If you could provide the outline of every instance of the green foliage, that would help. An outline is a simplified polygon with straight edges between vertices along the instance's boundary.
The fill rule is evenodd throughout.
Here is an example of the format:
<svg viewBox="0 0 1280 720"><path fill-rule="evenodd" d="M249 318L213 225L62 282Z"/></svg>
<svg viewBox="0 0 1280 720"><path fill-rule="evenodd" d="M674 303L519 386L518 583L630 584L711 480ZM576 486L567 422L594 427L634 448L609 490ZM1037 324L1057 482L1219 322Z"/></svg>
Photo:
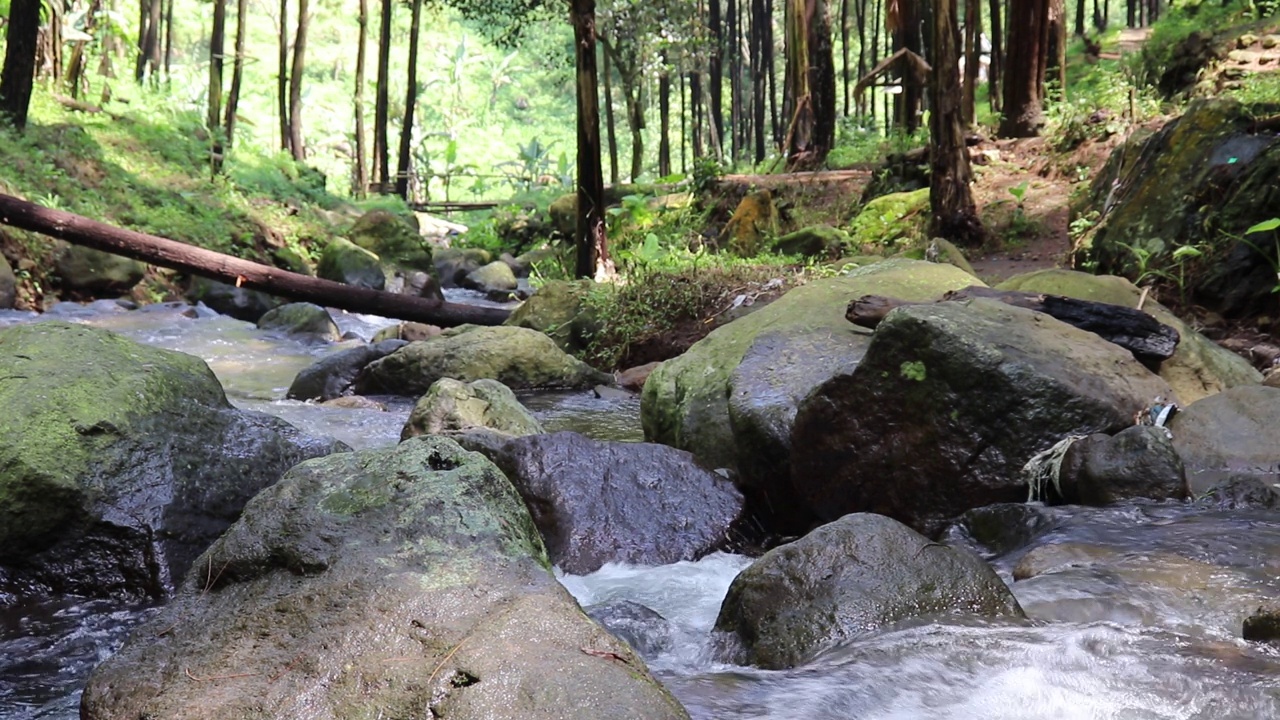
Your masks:
<svg viewBox="0 0 1280 720"><path fill-rule="evenodd" d="M714 157L706 156L695 159L692 171L692 189L696 197L702 197L709 191L724 173L724 168Z"/></svg>
<svg viewBox="0 0 1280 720"><path fill-rule="evenodd" d="M1136 81L1133 70L1110 63L1100 64L1071 84L1068 101L1048 103L1046 109L1046 134L1058 150L1070 150L1090 139L1103 139L1126 132L1130 125L1152 117L1160 111L1159 101L1151 88Z"/></svg>
<svg viewBox="0 0 1280 720"><path fill-rule="evenodd" d="M1269 263L1276 278L1276 284L1272 289L1272 293L1280 293L1280 231L1280 217L1274 217L1255 224L1246 230L1238 239L1246 244ZM1247 239L1251 234L1271 234L1274 241L1274 253L1268 252L1258 245Z"/></svg>

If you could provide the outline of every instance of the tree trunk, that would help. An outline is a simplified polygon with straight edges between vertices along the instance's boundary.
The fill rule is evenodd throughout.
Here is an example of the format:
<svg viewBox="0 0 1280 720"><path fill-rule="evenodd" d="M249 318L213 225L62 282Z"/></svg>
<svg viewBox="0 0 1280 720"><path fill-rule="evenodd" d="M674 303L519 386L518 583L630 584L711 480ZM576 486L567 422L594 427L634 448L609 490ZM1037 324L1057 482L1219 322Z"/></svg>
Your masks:
<svg viewBox="0 0 1280 720"><path fill-rule="evenodd" d="M230 90L228 96L225 120L227 143L228 148L232 147L234 140L234 133L239 100L243 77L246 31L247 0L237 0L237 21L235 43L235 56L233 66L233 75Z"/></svg>
<svg viewBox="0 0 1280 720"><path fill-rule="evenodd" d="M422 0L413 0L411 14L410 46L408 62L405 112L402 123L396 181L396 192L402 199L409 200L409 189L410 185L412 138L417 96L417 64Z"/></svg>
<svg viewBox="0 0 1280 720"><path fill-rule="evenodd" d="M864 77L868 69L867 64L867 43L866 28L867 0L857 0L854 8L856 24L858 33L859 43L856 77L860 79ZM856 112L860 117L867 113L866 93L856 97ZM874 57L877 51L873 46L871 50Z"/></svg>
<svg viewBox="0 0 1280 720"><path fill-rule="evenodd" d="M663 51L660 60L661 66L659 80L659 117L660 121L659 130L658 171L659 177L666 177L672 173L670 134L670 101L671 91L670 72L667 62L666 52Z"/></svg>
<svg viewBox="0 0 1280 720"><path fill-rule="evenodd" d="M619 183L619 167L615 117L613 107L612 82L612 68L610 59L610 54L602 49L601 53L603 64L603 77L604 105L606 120L606 136L608 149L609 163L610 183L615 184Z"/></svg>
<svg viewBox="0 0 1280 720"><path fill-rule="evenodd" d="M211 166L214 173L220 173L222 168L224 135L221 125L222 117L223 70L226 12L226 0L214 0L213 24L210 39L210 52L207 125L213 146L211 156Z"/></svg>
<svg viewBox="0 0 1280 720"><path fill-rule="evenodd" d="M162 0L142 0L140 10L140 29L139 52L135 69L135 78L138 83L142 83L148 76L154 78L160 64L160 49L159 36L163 14Z"/></svg>
<svg viewBox="0 0 1280 720"><path fill-rule="evenodd" d="M507 310L454 304L415 296L388 293L306 276L177 242L104 224L73 214L43 207L8 195L0 194L0 222L15 227L44 234L76 244L279 296L358 312L440 325L473 324L500 325L509 314Z"/></svg>
<svg viewBox="0 0 1280 720"><path fill-rule="evenodd" d="M1044 122L1042 108L1044 94L1043 87L1046 68L1049 28L1049 0L1019 0L1011 5L1007 70L1004 81L1004 116L999 128L999 135L1003 137L1030 137L1038 135Z"/></svg>
<svg viewBox="0 0 1280 720"><path fill-rule="evenodd" d="M966 126L972 127L976 118L976 91L979 79L980 62L981 0L965 0L964 45L965 68L963 82L963 119Z"/></svg>
<svg viewBox="0 0 1280 720"><path fill-rule="evenodd" d="M851 80L850 59L851 55L850 48L850 0L841 0L841 20L840 25L842 65L841 72L843 87L843 116L848 117L851 113Z"/></svg>
<svg viewBox="0 0 1280 720"><path fill-rule="evenodd" d="M763 162L767 149L765 140L766 128L766 109L767 73L765 44L767 40L767 28L771 21L767 13L767 0L751 0L751 24L750 43L752 71L752 97L754 160L757 164Z"/></svg>
<svg viewBox="0 0 1280 720"><path fill-rule="evenodd" d="M1066 47L1068 34L1067 33L1066 4L1065 0L1050 0L1047 59L1046 69L1056 81L1059 102L1067 100Z"/></svg>
<svg viewBox="0 0 1280 720"><path fill-rule="evenodd" d="M1002 24L1001 11L1002 4L1001 0L990 0L989 6L991 23L991 52L988 73L989 104L993 112L1000 113L1003 106L1002 99L1002 87L1001 83L1004 64L1004 37Z"/></svg>
<svg viewBox="0 0 1280 720"><path fill-rule="evenodd" d="M73 99L79 99L81 86L88 84L85 80L85 72L90 44L85 42L77 42L74 47L69 59L65 87ZM92 0L86 13L84 30L86 34L93 35L97 28L97 20L102 8L102 0Z"/></svg>
<svg viewBox="0 0 1280 720"><path fill-rule="evenodd" d="M919 129L920 115L924 92L921 82L909 68L899 76L903 91L896 96L895 103L897 125L909 135ZM894 51L906 49L923 57L925 53L922 45L920 8L918 4L924 0L898 0L897 5L898 13L896 29L893 33Z"/></svg>
<svg viewBox="0 0 1280 720"><path fill-rule="evenodd" d="M823 163L834 142L836 96L831 31L825 0L787 0L786 45L787 58L784 97L784 107L791 119L787 133L786 152L789 167L818 167Z"/></svg>
<svg viewBox="0 0 1280 720"><path fill-rule="evenodd" d="M1074 32L1077 37L1083 37L1085 34L1085 20L1087 8L1087 0L1077 0L1076 5L1076 11L1074 21Z"/></svg>
<svg viewBox="0 0 1280 720"><path fill-rule="evenodd" d="M571 20L574 30L575 48L577 113L577 206L578 212L575 239L576 253L575 276L588 278L595 277L611 270L612 264L608 257L605 231L603 185L600 157L599 115L595 39L595 0L571 0Z"/></svg>
<svg viewBox="0 0 1280 720"><path fill-rule="evenodd" d="M0 71L0 115L18 130L24 129L27 122L29 106L34 80L40 20L41 0L12 0L6 32L6 50L3 67Z"/></svg>
<svg viewBox="0 0 1280 720"><path fill-rule="evenodd" d="M358 198L366 197L368 184L366 139L364 105L364 85L367 48L368 12L368 0L359 0L358 13L358 39L354 95L355 149L354 196Z"/></svg>
<svg viewBox="0 0 1280 720"><path fill-rule="evenodd" d="M288 0L280 0L279 8L278 49L277 101L281 149L292 154L290 142L290 126L288 96L289 82L288 77L289 49L288 14Z"/></svg>
<svg viewBox="0 0 1280 720"><path fill-rule="evenodd" d="M708 24L712 42L708 64L710 104L710 130L715 136L711 142L715 152L720 153L723 146L723 119L722 60L724 49L724 39L720 9L720 0L710 0Z"/></svg>
<svg viewBox="0 0 1280 720"><path fill-rule="evenodd" d="M691 155L695 161L705 156L702 140L702 131L703 127L702 118L703 107L702 102L702 93L701 72L697 70L689 73L690 123Z"/></svg>
<svg viewBox="0 0 1280 720"><path fill-rule="evenodd" d="M164 73L166 82L169 82L171 75L171 66L173 50L173 28L174 0L167 0L165 13L164 52Z"/></svg>
<svg viewBox="0 0 1280 720"><path fill-rule="evenodd" d="M381 0L381 18L379 48L376 84L374 143L375 160L379 185L378 192L384 194L389 192L392 186L390 180L389 149L389 97L388 93L392 14L393 0Z"/></svg>
<svg viewBox="0 0 1280 720"><path fill-rule="evenodd" d="M956 0L937 0L934 6L932 56L933 77L930 87L930 160L931 164L930 201L932 212L931 233L968 247L978 247L985 238L970 189L972 174L964 138L959 67L959 34L956 15Z"/></svg>
<svg viewBox="0 0 1280 720"><path fill-rule="evenodd" d="M306 156L302 125L303 116L302 107L302 85L305 73L305 56L309 23L311 18L308 6L310 0L298 0L298 23L294 42L292 63L289 80L289 145L294 161L302 162Z"/></svg>
<svg viewBox="0 0 1280 720"><path fill-rule="evenodd" d="M766 0L766 8L765 12L769 20L765 27L766 34L764 45L764 63L767 72L768 88L767 92L769 107L771 134L773 147L781 149L783 129L779 111L778 90L776 81L775 38L773 30L774 0Z"/></svg>

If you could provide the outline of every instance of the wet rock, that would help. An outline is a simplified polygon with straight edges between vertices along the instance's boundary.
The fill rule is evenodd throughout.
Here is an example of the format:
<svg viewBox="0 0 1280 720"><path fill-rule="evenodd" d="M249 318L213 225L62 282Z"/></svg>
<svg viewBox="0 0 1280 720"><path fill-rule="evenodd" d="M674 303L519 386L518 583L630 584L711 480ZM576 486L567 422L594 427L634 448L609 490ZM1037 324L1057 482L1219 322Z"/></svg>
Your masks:
<svg viewBox="0 0 1280 720"><path fill-rule="evenodd" d="M268 311L283 304L283 300L259 291L198 277L193 279L186 297L193 302L201 302L216 312L244 321L255 323Z"/></svg>
<svg viewBox="0 0 1280 720"><path fill-rule="evenodd" d="M443 287L458 287L469 273L492 261L491 254L487 250L472 248L440 248L435 251L434 261L436 272Z"/></svg>
<svg viewBox="0 0 1280 720"><path fill-rule="evenodd" d="M1022 611L1007 587L985 562L968 552L932 542L903 525L881 515L852 514L821 527L797 541L771 550L737 576L731 585L716 622L716 630L733 633L742 642L748 663L768 669L792 668L821 651L849 638L904 619L950 613L1021 617Z"/></svg>
<svg viewBox="0 0 1280 720"><path fill-rule="evenodd" d="M1121 554L1117 551L1109 548L1081 543L1068 542L1045 545L1034 548L1021 558L1012 571L1013 579L1020 581L1051 573L1061 572L1068 569L1089 567L1094 565L1111 561Z"/></svg>
<svg viewBox="0 0 1280 720"><path fill-rule="evenodd" d="M480 291L490 296L506 299L517 289L517 280L508 263L498 261L494 261L468 273L459 284L463 287Z"/></svg>
<svg viewBox="0 0 1280 720"><path fill-rule="evenodd" d="M1041 505L1024 503L1000 503L966 511L943 532L942 539L948 545L968 547L986 558L996 557L1028 546L1033 540L1053 527L1056 519L1050 510Z"/></svg>
<svg viewBox="0 0 1280 720"><path fill-rule="evenodd" d="M1280 607L1259 607L1256 612L1245 619L1242 626L1242 636L1244 640L1280 644Z"/></svg>
<svg viewBox="0 0 1280 720"><path fill-rule="evenodd" d="M936 237L931 239L926 249L925 256L928 261L950 264L977 278L977 274L962 251L955 245L943 238Z"/></svg>
<svg viewBox="0 0 1280 720"><path fill-rule="evenodd" d="M419 233L416 218L401 216L386 210L370 210L360 217L346 234L346 238L359 247L365 249L384 261L400 267L424 271L434 271L432 247Z"/></svg>
<svg viewBox="0 0 1280 720"><path fill-rule="evenodd" d="M1233 477L1214 485L1195 501L1198 506L1208 509L1225 510L1248 509L1280 509L1280 483L1274 482L1274 477L1255 476L1253 477Z"/></svg>
<svg viewBox="0 0 1280 720"><path fill-rule="evenodd" d="M262 330L283 332L289 335L304 336L321 341L336 342L341 339L341 332L326 309L313 303L290 303L273 309L264 314L257 322L257 327Z"/></svg>
<svg viewBox="0 0 1280 720"><path fill-rule="evenodd" d="M0 564L7 587L0 587L0 595L21 587L26 594L67 593L94 596L162 596L187 573L192 561L238 517L243 504L300 460L332 452L341 445L307 436L275 417L232 409L215 377L202 360L189 355L145 346L104 330L54 321L0 330L0 405L7 409L0 423Z"/></svg>
<svg viewBox="0 0 1280 720"><path fill-rule="evenodd" d="M401 434L402 440L419 435L447 435L474 429L485 429L510 437L544 433L542 426L517 399L510 389L496 380L482 379L466 384L446 377L434 383L423 397L418 400Z"/></svg>
<svg viewBox="0 0 1280 720"><path fill-rule="evenodd" d="M537 718L657 720L688 717L628 646L591 622L552 576L538 534L514 489L491 463L443 438L419 437L391 448L336 455L299 465L252 501L242 518L199 560L212 576L193 573L176 598L92 674L84 693L80 717L91 720L155 717L209 720L236 717L341 719L362 717ZM199 679L233 675L215 687Z"/></svg>
<svg viewBox="0 0 1280 720"><path fill-rule="evenodd" d="M880 323L861 363L851 374L839 375L815 389L802 403L792 431L792 446L806 449L792 459L792 479L796 492L815 514L828 520L853 511L878 511L929 533L964 510L1000 502L1016 502L1027 497L1020 469L1032 456L1068 436L1120 430L1133 424L1134 415L1157 397L1171 398L1173 390L1124 350L1096 336L1042 314L984 299L899 307Z"/></svg>
<svg viewBox="0 0 1280 720"><path fill-rule="evenodd" d="M733 534L730 527L738 520L743 508L742 496L725 477L699 466L688 453L661 445L596 441L568 431L516 439L503 446L497 460L529 506L553 562L568 573L583 574L598 570L606 561L658 565L694 559L728 546Z"/></svg>
<svg viewBox="0 0 1280 720"><path fill-rule="evenodd" d="M8 261L4 256L0 255L0 309L13 309L16 299L17 282L16 277Z"/></svg>
<svg viewBox="0 0 1280 720"><path fill-rule="evenodd" d="M425 340L440 334L444 330L438 326L415 322L403 322L396 325L389 326L377 332L372 339L375 344L382 341L395 339L410 342Z"/></svg>
<svg viewBox="0 0 1280 720"><path fill-rule="evenodd" d="M286 394L287 399L328 401L349 393L357 374L368 364L386 356L408 344L404 340L391 339L356 347L327 356L300 371L291 384Z"/></svg>
<svg viewBox="0 0 1280 720"><path fill-rule="evenodd" d="M145 263L129 258L78 245L64 244L57 254L55 266L62 288L69 291L96 294L125 293L143 278L147 267Z"/></svg>
<svg viewBox="0 0 1280 720"><path fill-rule="evenodd" d="M643 365L627 369L622 371L617 374L617 380L619 387L635 392L640 392L648 378L662 363L660 362L651 362Z"/></svg>
<svg viewBox="0 0 1280 720"><path fill-rule="evenodd" d="M625 641L638 653L645 658L650 659L671 649L674 642L674 627L661 615L652 609L628 600L621 600L594 605L583 609L588 616L601 625L613 635Z"/></svg>
<svg viewBox="0 0 1280 720"><path fill-rule="evenodd" d="M523 255L519 257L514 256L509 253L502 253L498 260L509 266L515 278L526 278L530 276L531 267L527 258Z"/></svg>
<svg viewBox="0 0 1280 720"><path fill-rule="evenodd" d="M732 468L739 472L744 489L757 511L770 513L778 531L795 534L810 527L812 513L798 501L790 480L791 428L799 402L814 388L833 377L853 372L870 342L870 332L852 325L843 317L850 299L870 293L920 301L933 300L947 291L969 286L975 279L953 267L920 261L892 260L858 269L843 277L818 280L792 290L764 308L718 328L679 357L666 361L647 379L642 396L642 420L646 439L691 451L707 466Z"/></svg>
<svg viewBox="0 0 1280 720"><path fill-rule="evenodd" d="M1255 478L1270 483L1274 483L1280 459L1280 389L1258 385L1236 387L1189 405L1171 419L1168 426L1173 434L1173 444L1185 465L1189 488L1193 497L1200 497L1216 485L1232 480Z"/></svg>
<svg viewBox="0 0 1280 720"><path fill-rule="evenodd" d="M1114 435L1094 434L1071 444L1063 459L1058 489L1064 503L1104 506L1126 499L1138 498L1157 499L1183 499L1188 496L1184 466L1166 429L1149 426L1132 426Z"/></svg>
<svg viewBox="0 0 1280 720"><path fill-rule="evenodd" d="M598 324L591 313L585 309L584 301L594 284L591 280L564 281L554 280L543 284L530 298L512 312L505 325L527 328L548 334L564 352L576 353L586 348Z"/></svg>
<svg viewBox="0 0 1280 720"><path fill-rule="evenodd" d="M1177 330L1180 340L1173 356L1160 364L1159 375L1169 383L1180 400L1188 404L1231 387L1257 384L1262 377L1250 364L1238 355L1219 346L1149 297L1143 304L1143 310L1160 322ZM996 289L1046 293L1136 308L1142 291L1126 279L1114 276L1101 276L1061 269L1049 269L1014 276L1001 284Z"/></svg>
<svg viewBox="0 0 1280 720"><path fill-rule="evenodd" d="M448 377L467 382L484 378L495 379L513 389L549 388L584 388L611 381L611 377L562 352L545 334L518 327L481 327L466 325L450 329L425 341L413 342L366 366L356 378L355 389L358 394L422 395L439 378Z"/></svg>
<svg viewBox="0 0 1280 720"><path fill-rule="evenodd" d="M379 256L343 238L332 238L322 251L317 268L317 277L329 280L381 291L386 285L386 278Z"/></svg>
<svg viewBox="0 0 1280 720"><path fill-rule="evenodd" d="M383 291L399 294L403 294L443 301L445 300L443 292L438 278L428 272L411 270L410 271L396 270L387 280Z"/></svg>

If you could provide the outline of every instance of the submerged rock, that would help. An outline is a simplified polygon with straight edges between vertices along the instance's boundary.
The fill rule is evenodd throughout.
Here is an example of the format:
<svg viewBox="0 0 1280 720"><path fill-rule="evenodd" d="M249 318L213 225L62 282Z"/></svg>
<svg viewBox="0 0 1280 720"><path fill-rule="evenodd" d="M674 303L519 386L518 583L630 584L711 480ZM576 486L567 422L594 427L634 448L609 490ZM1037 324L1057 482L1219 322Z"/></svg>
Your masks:
<svg viewBox="0 0 1280 720"><path fill-rule="evenodd" d="M467 719L680 719L688 715L651 675L631 648L590 621L550 572L539 536L513 487L491 463L444 438L419 437L392 448L341 454L301 464L252 501L241 518L198 563L210 571L190 576L177 597L91 675L82 699L81 718L94 720L152 717L218 720L243 717L323 719L437 717Z"/></svg>
<svg viewBox="0 0 1280 720"><path fill-rule="evenodd" d="M797 541L773 549L739 574L731 585L716 622L716 629L734 634L743 644L748 663L768 669L784 669L803 663L817 653L853 637L901 620L931 615L952 613L1021 617L1022 611L1007 587L986 563L967 551L932 542L898 522L877 514L852 514L821 527Z"/></svg>
<svg viewBox="0 0 1280 720"><path fill-rule="evenodd" d="M661 445L596 441L568 431L516 439L503 446L496 459L526 501L545 540L552 562L568 573L583 574L598 570L606 561L658 565L694 559L728 546L735 533L730 530L744 509L741 493L725 478L696 464L691 454Z"/></svg>
<svg viewBox="0 0 1280 720"><path fill-rule="evenodd" d="M291 384L286 395L287 399L327 401L348 394L358 373L369 363L386 356L408 344L405 340L391 339L351 348L326 357L301 370Z"/></svg>
<svg viewBox="0 0 1280 720"><path fill-rule="evenodd" d="M492 261L491 254L486 250L475 248L438 248L434 254L434 265L442 286L446 288L457 287L469 273Z"/></svg>
<svg viewBox="0 0 1280 720"><path fill-rule="evenodd" d="M485 379L464 383L448 378L443 378L434 383L414 407L401 435L402 440L414 436L451 434L478 429L488 430L509 437L544 433L542 426L518 400L510 388L495 380Z"/></svg>
<svg viewBox="0 0 1280 720"><path fill-rule="evenodd" d="M341 339L341 332L326 309L313 303L289 303L270 310L258 320L257 327L263 330L283 332L287 334L305 336L323 341L336 342Z"/></svg>
<svg viewBox="0 0 1280 720"><path fill-rule="evenodd" d="M193 279L186 295L192 302L201 302L216 312L244 321L255 323L268 311L284 303L281 299L260 291L198 277Z"/></svg>
<svg viewBox="0 0 1280 720"><path fill-rule="evenodd" d="M947 527L941 538L947 545L968 547L987 559L1026 547L1036 538L1051 529L1056 521L1052 511L1040 504L1020 503L999 503L966 511Z"/></svg>
<svg viewBox="0 0 1280 720"><path fill-rule="evenodd" d="M652 658L671 649L674 642L674 626L660 614L649 608L629 600L621 600L594 605L583 609L590 617L614 635L624 640L637 652L645 658Z"/></svg>
<svg viewBox="0 0 1280 720"><path fill-rule="evenodd" d="M852 511L876 511L928 532L969 508L1025 499L1027 491L1019 470L1032 456L1068 436L1118 431L1133 424L1135 414L1158 396L1170 399L1173 390L1118 346L1045 315L986 299L898 307L880 323L861 363L851 374L837 376L810 393L799 410L792 434L792 446L806 449L792 460L792 480L798 495L817 516L830 520Z"/></svg>
<svg viewBox="0 0 1280 720"><path fill-rule="evenodd" d="M145 346L104 330L58 322L9 327L0 336L0 428L0 594L20 587L24 593L71 593L90 596L137 595L162 596L185 575L193 560L237 518L244 503L299 461L334 451L340 444L307 436L280 419L231 408L216 378L202 360L185 354Z"/></svg>
<svg viewBox="0 0 1280 720"><path fill-rule="evenodd" d="M487 327L466 325L450 329L425 341L413 342L366 366L355 379L356 393L375 394L422 395L440 378L448 377L467 382L484 378L495 379L513 389L549 388L585 388L601 383L610 383L612 378L563 352L544 334L523 328L505 326Z"/></svg>
<svg viewBox="0 0 1280 720"><path fill-rule="evenodd" d="M1233 388L1191 404L1173 417L1168 425L1173 435L1173 443L1185 466L1191 496L1199 497L1217 485L1236 480L1258 479L1270 484L1275 482L1280 458L1280 389L1258 385Z"/></svg>

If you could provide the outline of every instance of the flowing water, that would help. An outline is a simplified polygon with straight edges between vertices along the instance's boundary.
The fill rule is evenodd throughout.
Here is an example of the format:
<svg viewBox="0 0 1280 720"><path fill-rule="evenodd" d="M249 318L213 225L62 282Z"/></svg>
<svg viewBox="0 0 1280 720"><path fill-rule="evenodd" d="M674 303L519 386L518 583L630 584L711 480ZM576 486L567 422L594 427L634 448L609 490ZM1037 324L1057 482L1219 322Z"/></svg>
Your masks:
<svg viewBox="0 0 1280 720"><path fill-rule="evenodd" d="M788 671L765 671L722 663L712 627L729 582L751 559L726 553L661 567L608 566L588 576L561 576L562 581L584 606L623 598L649 607L667 619L670 642L645 659L695 718L805 720L942 719L1169 720L1280 718L1280 651L1240 640L1241 620L1260 605L1280 601L1280 515L1261 511L1210 511L1174 503L1131 503L1108 509L1054 508L1052 528L1033 545L1054 545L1032 564L1023 550L990 559L1028 613L1027 621L932 618L905 623L854 639ZM252 325L181 306L159 306L131 312L100 302L88 308L65 305L49 315L106 327L147 343L195 354L209 362L235 406L276 414L310 432L334 436L359 449L396 443L412 403L387 397L388 411L336 408L281 400L297 370L342 346L312 344L259 332ZM75 599L34 606L0 600L0 720L68 719L77 717L79 689L92 666L115 651L149 608ZM549 430L571 429L607 439L639 440L638 401L579 393L525 394L522 398ZM341 329L366 338L383 322L374 317L339 316ZM1013 582L1020 561L1052 571ZM0 326L33 320L28 314L2 313Z"/></svg>

